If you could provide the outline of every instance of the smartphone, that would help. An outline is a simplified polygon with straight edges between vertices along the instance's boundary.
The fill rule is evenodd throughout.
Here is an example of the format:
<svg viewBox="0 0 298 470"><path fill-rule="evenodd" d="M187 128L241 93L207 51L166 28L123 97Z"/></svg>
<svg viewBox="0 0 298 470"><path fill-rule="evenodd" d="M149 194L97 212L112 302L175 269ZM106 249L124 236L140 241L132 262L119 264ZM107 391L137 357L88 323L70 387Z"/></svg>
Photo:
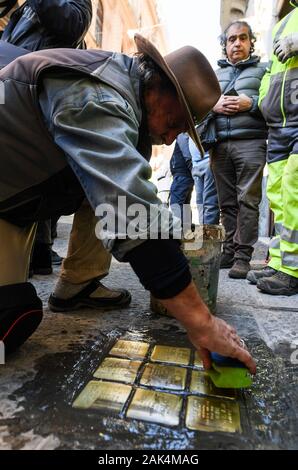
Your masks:
<svg viewBox="0 0 298 470"><path fill-rule="evenodd" d="M239 96L238 92L233 88L231 89L225 93L224 92L224 96Z"/></svg>

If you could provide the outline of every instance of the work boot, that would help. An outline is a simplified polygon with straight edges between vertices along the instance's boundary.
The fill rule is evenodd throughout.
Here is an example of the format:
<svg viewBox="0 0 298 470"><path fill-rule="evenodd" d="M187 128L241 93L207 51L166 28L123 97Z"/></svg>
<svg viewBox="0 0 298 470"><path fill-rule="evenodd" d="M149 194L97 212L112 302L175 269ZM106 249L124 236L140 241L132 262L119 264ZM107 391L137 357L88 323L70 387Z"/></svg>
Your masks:
<svg viewBox="0 0 298 470"><path fill-rule="evenodd" d="M246 261L241 259L237 259L234 263L232 269L230 270L228 274L230 278L237 279L246 279L247 275L251 268L250 264Z"/></svg>
<svg viewBox="0 0 298 470"><path fill-rule="evenodd" d="M234 255L226 253L222 253L220 263L220 269L227 269L232 267L234 262Z"/></svg>
<svg viewBox="0 0 298 470"><path fill-rule="evenodd" d="M52 264L51 245L46 243L36 242L33 249L32 257L29 270L29 277L31 277L35 274L44 275L48 275L53 272L52 268Z"/></svg>
<svg viewBox="0 0 298 470"><path fill-rule="evenodd" d="M131 295L126 289L110 289L103 285L98 278L92 280L83 284L73 284L61 279L59 279L54 292L50 296L48 304L51 311L56 312L65 312L87 307L95 309L101 309L105 310L128 306L131 301Z"/></svg>
<svg viewBox="0 0 298 470"><path fill-rule="evenodd" d="M270 277L277 273L277 270L268 266L267 266L260 270L252 270L248 272L247 276L247 280L251 283L255 285L257 284L258 280L260 280L262 278Z"/></svg>
<svg viewBox="0 0 298 470"><path fill-rule="evenodd" d="M262 278L258 281L257 286L262 292L273 295L280 295L289 296L293 295L298 294L298 278L296 278L280 271L277 271L274 275L268 278Z"/></svg>

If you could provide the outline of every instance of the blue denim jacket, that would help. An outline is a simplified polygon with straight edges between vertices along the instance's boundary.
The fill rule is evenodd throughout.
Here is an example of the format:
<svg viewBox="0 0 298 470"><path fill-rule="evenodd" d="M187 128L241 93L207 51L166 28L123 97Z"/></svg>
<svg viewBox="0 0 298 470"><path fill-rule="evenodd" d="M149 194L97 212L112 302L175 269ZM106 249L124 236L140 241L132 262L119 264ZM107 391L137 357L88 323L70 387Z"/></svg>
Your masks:
<svg viewBox="0 0 298 470"><path fill-rule="evenodd" d="M156 187L149 181L152 172L148 162L138 150L139 133L142 117L142 112L140 103L139 76L135 62L120 54L115 53L108 65L100 74L101 82L86 78L71 76L54 76L43 79L43 88L39 98L41 109L47 126L57 145L64 151L70 165L78 178L89 201L94 210L100 205L109 204L114 208L116 219L116 226L125 228L136 216L128 216L118 208L118 196L125 196L127 205L139 204L146 208L149 215L150 209L152 217L142 229L143 239L133 240L120 233L115 241L106 234L102 234L104 244L118 259L122 259L128 251L146 240L151 225L157 224L159 232L172 218L167 209L158 207L161 202L157 197ZM109 82L117 85L111 86Z"/></svg>

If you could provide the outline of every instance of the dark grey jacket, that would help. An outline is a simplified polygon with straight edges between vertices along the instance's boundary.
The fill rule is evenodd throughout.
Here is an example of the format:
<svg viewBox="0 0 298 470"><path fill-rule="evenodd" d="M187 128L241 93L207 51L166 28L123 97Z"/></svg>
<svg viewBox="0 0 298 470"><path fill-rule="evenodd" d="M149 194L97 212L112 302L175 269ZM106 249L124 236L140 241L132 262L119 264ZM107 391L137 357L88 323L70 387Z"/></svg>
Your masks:
<svg viewBox="0 0 298 470"><path fill-rule="evenodd" d="M27 0L24 4L13 13L8 24L3 32L1 39L12 44L31 51L53 48L67 47L71 47L75 48L81 45L91 23L92 15L92 5L91 0Z"/></svg>
<svg viewBox="0 0 298 470"><path fill-rule="evenodd" d="M253 99L253 105L250 111L238 113L232 116L227 116L223 114L216 114L216 123L217 137L219 142L229 139L267 139L267 133L266 124L259 110L258 106L259 90L262 78L266 70L266 63L260 63L260 59L253 55L247 62L232 65L226 60L221 60L217 63L220 67L216 72L221 88L223 94L233 87L239 94L243 93Z"/></svg>

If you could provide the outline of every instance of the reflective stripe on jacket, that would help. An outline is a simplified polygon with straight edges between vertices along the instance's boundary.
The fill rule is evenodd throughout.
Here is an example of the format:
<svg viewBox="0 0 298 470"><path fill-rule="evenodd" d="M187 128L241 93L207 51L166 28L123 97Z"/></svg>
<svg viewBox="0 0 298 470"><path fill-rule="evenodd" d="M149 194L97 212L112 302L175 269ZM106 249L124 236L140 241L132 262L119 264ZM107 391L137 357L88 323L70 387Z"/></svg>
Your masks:
<svg viewBox="0 0 298 470"><path fill-rule="evenodd" d="M298 96L298 55L287 60L285 65L278 61L277 57L273 54L270 66L262 81L260 91L259 105L262 113L267 123L271 127L294 127L298 126L298 116L297 112ZM294 32L298 33L298 10L297 8L288 15L286 24L279 38L285 37ZM284 19L276 25L273 31L273 42L277 34Z"/></svg>

